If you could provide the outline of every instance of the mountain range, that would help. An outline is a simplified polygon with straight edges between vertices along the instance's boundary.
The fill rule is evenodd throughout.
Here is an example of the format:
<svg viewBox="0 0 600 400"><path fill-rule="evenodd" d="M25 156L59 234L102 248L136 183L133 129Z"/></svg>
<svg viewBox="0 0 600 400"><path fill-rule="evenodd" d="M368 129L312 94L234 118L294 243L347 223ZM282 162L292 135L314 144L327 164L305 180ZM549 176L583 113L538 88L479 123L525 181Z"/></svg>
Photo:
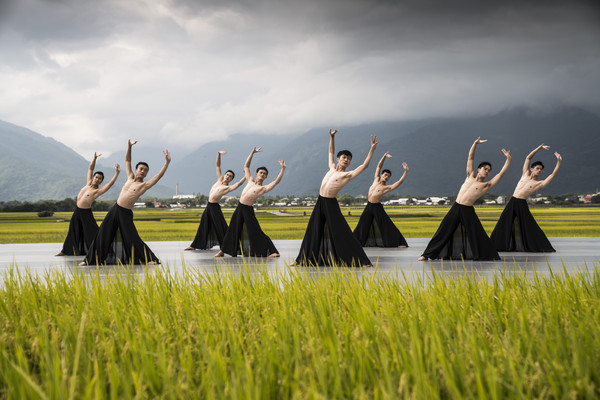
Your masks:
<svg viewBox="0 0 600 400"><path fill-rule="evenodd" d="M465 178L467 153L474 140L479 136L489 141L478 146L474 163L486 160L493 164L492 176L498 172L504 163L503 148L511 151L512 161L508 171L493 192L499 194L511 194L521 174L524 159L530 151L542 143L550 145L551 151L540 150L534 160L540 159L546 166L542 178L551 172L556 162L554 150L562 154L563 162L555 180L541 192L548 194L593 192L600 186L600 116L579 108L561 107L547 112L521 107L486 116L375 123L356 126L341 126L336 137L336 150L347 149L353 152L352 169L361 164L369 149L371 133L377 135L379 144L368 169L344 188L341 194L366 195L378 162L386 151L392 155L383 166L393 171L392 180L400 178L403 171L401 162L406 162L410 169L406 180L395 193L401 196L455 195ZM243 165L252 147L261 146L263 151L253 157L252 170L264 165L271 172L267 182L275 178L279 170L278 159L286 160L287 167L283 180L270 195L317 195L322 177L327 171L328 127L319 127L296 135L234 135L225 140L216 139L179 158L174 153L172 163L159 185L147 192L147 196L166 197L174 196L176 184L180 194L207 194L215 179L215 160L218 149L228 151L222 158L222 170L233 169L238 180L243 172ZM0 135L5 151L0 154L0 201L19 200L60 199L74 197L85 183L85 176L89 162L65 145L27 129L0 121ZM163 165L164 159L161 148L145 145L141 142L133 148L133 163L143 159L150 164L150 177ZM120 163L124 173L124 157L126 146L124 142L123 151L99 159L98 164L108 179L112 176L114 163ZM117 183L104 197L115 199L125 178L122 172Z"/></svg>

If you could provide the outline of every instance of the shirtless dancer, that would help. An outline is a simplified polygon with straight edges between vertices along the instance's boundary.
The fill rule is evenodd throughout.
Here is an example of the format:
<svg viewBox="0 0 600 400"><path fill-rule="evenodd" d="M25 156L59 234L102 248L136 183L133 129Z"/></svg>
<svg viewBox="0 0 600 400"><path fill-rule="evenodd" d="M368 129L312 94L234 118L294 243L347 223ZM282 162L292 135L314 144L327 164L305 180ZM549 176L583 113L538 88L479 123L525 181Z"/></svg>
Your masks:
<svg viewBox="0 0 600 400"><path fill-rule="evenodd" d="M239 254L246 256L270 257L269 258L279 257L279 253L271 240L262 230L255 215L253 207L255 202L259 197L275 188L275 187L282 179L286 165L283 160L279 160L281 169L276 179L268 185L263 185L264 181L268 175L268 171L265 166L257 168L256 173L256 178L253 178L250 171L250 165L254 154L262 151L260 146L259 148L254 147L246 161L244 168L245 177L247 183L241 195L239 204L233 214L222 244L221 249L214 257L223 257L225 253L235 257Z"/></svg>
<svg viewBox="0 0 600 400"><path fill-rule="evenodd" d="M140 162L136 165L135 174L131 167L131 148L138 142L129 140L125 159L126 163L127 180L123 187L116 203L109 211L103 221L89 250L85 260L80 265L90 265L106 263L113 264L119 261L124 264L133 263L141 264L145 263L150 264L159 263L158 259L141 239L133 222L133 215L132 208L141 195L156 184L162 177L166 171L171 160L168 150L164 151L165 163L157 175L147 181L143 181L149 170L148 163Z"/></svg>
<svg viewBox="0 0 600 400"><path fill-rule="evenodd" d="M96 161L101 155L94 153L94 157L89 166L87 174L87 184L80 191L77 197L76 208L71 218L67 235L61 251L55 256L70 255L86 255L89 248L98 230L98 225L94 218L91 208L93 202L100 196L107 192L114 184L120 172L120 166L115 163L115 173L112 179L100 189L99 185L104 181L104 175L102 171L93 172L95 167Z"/></svg>
<svg viewBox="0 0 600 400"><path fill-rule="evenodd" d="M557 163L552 173L544 180L538 180L544 167L540 161L535 162L529 167L532 157L541 149L547 150L551 147L542 144L532 151L525 159L522 176L518 183L510 200L503 211L490 237L497 251L556 252L533 217L527 204L527 198L536 191L547 186L555 177L560 167L562 159L561 155L555 152Z"/></svg>
<svg viewBox="0 0 600 400"><path fill-rule="evenodd" d="M235 190L245 181L245 177L229 187L229 183L234 179L235 175L234 171L228 170L223 176L221 170L221 156L227 153L224 151L219 151L216 160L216 167L217 181L212 187L209 193L208 203L202 215L195 239L185 250L203 249L209 249L216 245L221 245L227 229L227 224L223 215L219 202L223 196Z"/></svg>
<svg viewBox="0 0 600 400"><path fill-rule="evenodd" d="M343 264L349 266L357 266L370 267L371 263L342 214L336 197L341 189L351 180L355 178L367 168L375 150L377 143L376 136L371 135L371 145L365 161L353 171L346 171L351 162L352 154L349 150L341 150L337 155L337 166L334 160L335 147L334 138L338 130L330 130L329 153L329 170L323 178L319 193L319 197L311 215L301 246L300 252L293 264L308 265L320 265Z"/></svg>
<svg viewBox="0 0 600 400"><path fill-rule="evenodd" d="M408 247L407 242L385 211L381 203L381 199L384 195L397 188L403 183L409 170L407 164L403 162L404 173L398 181L388 186L387 183L391 176L391 171L386 169L381 172L385 159L392 157L387 151L381 159L377 166L375 173L374 180L369 190L368 197L368 202L353 233L363 247Z"/></svg>
<svg viewBox="0 0 600 400"><path fill-rule="evenodd" d="M488 162L479 163L477 174L473 168L476 145L488 141L478 138L473 144L469 152L467 164L467 178L461 187L455 202L445 217L422 255L417 261L423 261L429 259L449 259L496 260L500 259L498 254L480 222L473 207L474 202L496 185L505 173L511 161L510 151L502 150L506 160L500 172L488 182L483 181L490 175L492 165Z"/></svg>

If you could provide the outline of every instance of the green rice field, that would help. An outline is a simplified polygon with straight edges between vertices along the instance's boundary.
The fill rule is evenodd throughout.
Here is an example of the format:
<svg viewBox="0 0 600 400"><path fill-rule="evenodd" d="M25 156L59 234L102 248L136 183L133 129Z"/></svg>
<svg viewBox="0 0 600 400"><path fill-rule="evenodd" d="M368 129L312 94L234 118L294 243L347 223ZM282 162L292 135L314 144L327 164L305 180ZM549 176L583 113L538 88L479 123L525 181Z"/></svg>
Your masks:
<svg viewBox="0 0 600 400"><path fill-rule="evenodd" d="M51 217L39 218L36 213L0 213L0 243L58 243L64 241L72 212L57 212ZM169 241L190 240L194 238L203 208L174 210L156 209L134 209L134 220L142 238L147 241ZM600 207L532 207L532 213L545 233L551 237L600 236ZM273 239L302 239L312 209L304 207L289 207L285 208L261 208L255 212L264 231ZM444 206L430 207L385 207L388 213L404 236L408 238L431 237L449 208ZM475 208L486 231L490 234L502 210L501 206L480 206ZM362 207L341 207L351 228L355 227L362 211ZM94 212L99 224L107 212ZM228 221L234 209L224 209L225 217Z"/></svg>
<svg viewBox="0 0 600 400"><path fill-rule="evenodd" d="M594 264L589 271L555 273L548 275L500 270L488 281L468 272L443 277L427 271L410 281L354 270L331 269L326 279L306 269L288 269L275 277L267 272L264 264L202 271L190 265L175 275L165 266L140 274L120 273L106 276L105 271L49 271L42 278L13 267L0 287L0 399L130 399L134 398L279 399L436 399L491 398L596 399L600 394L600 265Z"/></svg>

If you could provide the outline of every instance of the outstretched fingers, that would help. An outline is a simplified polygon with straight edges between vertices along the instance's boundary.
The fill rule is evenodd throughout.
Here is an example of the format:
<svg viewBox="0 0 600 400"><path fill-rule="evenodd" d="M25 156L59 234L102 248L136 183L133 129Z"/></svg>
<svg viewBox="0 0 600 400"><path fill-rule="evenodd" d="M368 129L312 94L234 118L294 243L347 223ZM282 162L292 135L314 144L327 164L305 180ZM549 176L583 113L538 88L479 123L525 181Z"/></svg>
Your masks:
<svg viewBox="0 0 600 400"><path fill-rule="evenodd" d="M376 135L371 135L371 145L372 147L377 145L378 144L377 137Z"/></svg>

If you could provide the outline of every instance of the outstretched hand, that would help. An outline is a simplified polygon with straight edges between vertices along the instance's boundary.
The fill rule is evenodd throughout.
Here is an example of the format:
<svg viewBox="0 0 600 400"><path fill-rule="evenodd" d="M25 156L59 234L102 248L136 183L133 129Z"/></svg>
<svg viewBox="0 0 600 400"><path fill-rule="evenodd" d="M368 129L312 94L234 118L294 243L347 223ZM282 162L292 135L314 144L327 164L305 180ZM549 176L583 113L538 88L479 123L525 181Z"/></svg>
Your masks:
<svg viewBox="0 0 600 400"><path fill-rule="evenodd" d="M114 165L114 168L117 173L121 172L120 171L120 166L118 163Z"/></svg>
<svg viewBox="0 0 600 400"><path fill-rule="evenodd" d="M223 155L227 153L226 151L218 151L218 154Z"/></svg>
<svg viewBox="0 0 600 400"><path fill-rule="evenodd" d="M481 139L481 137L478 137L475 141L476 144L484 143L488 141L487 139Z"/></svg>
<svg viewBox="0 0 600 400"><path fill-rule="evenodd" d="M541 146L540 144L540 148L545 150L549 150L550 148L550 146L542 144Z"/></svg>
<svg viewBox="0 0 600 400"><path fill-rule="evenodd" d="M168 150L163 151L163 153L165 157L166 162L169 163L171 162L171 156Z"/></svg>
<svg viewBox="0 0 600 400"><path fill-rule="evenodd" d="M389 152L386 152L383 156L383 157L390 158L392 157L391 153L390 155Z"/></svg>
<svg viewBox="0 0 600 400"><path fill-rule="evenodd" d="M97 154L95 151L94 156L94 160L98 158L103 154L99 153L101 154Z"/></svg>
<svg viewBox="0 0 600 400"><path fill-rule="evenodd" d="M408 172L409 170L408 166L406 162L403 162L402 165L405 171Z"/></svg>
<svg viewBox="0 0 600 400"><path fill-rule="evenodd" d="M510 150L506 151L503 147L502 152L505 156L506 158L510 160L511 159Z"/></svg>
<svg viewBox="0 0 600 400"><path fill-rule="evenodd" d="M555 152L554 154L556 157L558 161L562 161L562 157L559 153Z"/></svg>
<svg viewBox="0 0 600 400"><path fill-rule="evenodd" d="M378 143L376 135L371 135L371 146L372 148L376 147L376 146Z"/></svg>
<svg viewBox="0 0 600 400"><path fill-rule="evenodd" d="M134 145L138 142L137 140L133 141L132 142L130 138L128 141L128 144L130 147Z"/></svg>
<svg viewBox="0 0 600 400"><path fill-rule="evenodd" d="M252 151L252 154L259 152L262 152L262 147L254 147Z"/></svg>
<svg viewBox="0 0 600 400"><path fill-rule="evenodd" d="M329 132L330 136L334 136L338 131L337 129L331 130L333 129L329 129Z"/></svg>
<svg viewBox="0 0 600 400"><path fill-rule="evenodd" d="M285 161L283 160L279 160L279 163L282 169L285 169L286 167Z"/></svg>

